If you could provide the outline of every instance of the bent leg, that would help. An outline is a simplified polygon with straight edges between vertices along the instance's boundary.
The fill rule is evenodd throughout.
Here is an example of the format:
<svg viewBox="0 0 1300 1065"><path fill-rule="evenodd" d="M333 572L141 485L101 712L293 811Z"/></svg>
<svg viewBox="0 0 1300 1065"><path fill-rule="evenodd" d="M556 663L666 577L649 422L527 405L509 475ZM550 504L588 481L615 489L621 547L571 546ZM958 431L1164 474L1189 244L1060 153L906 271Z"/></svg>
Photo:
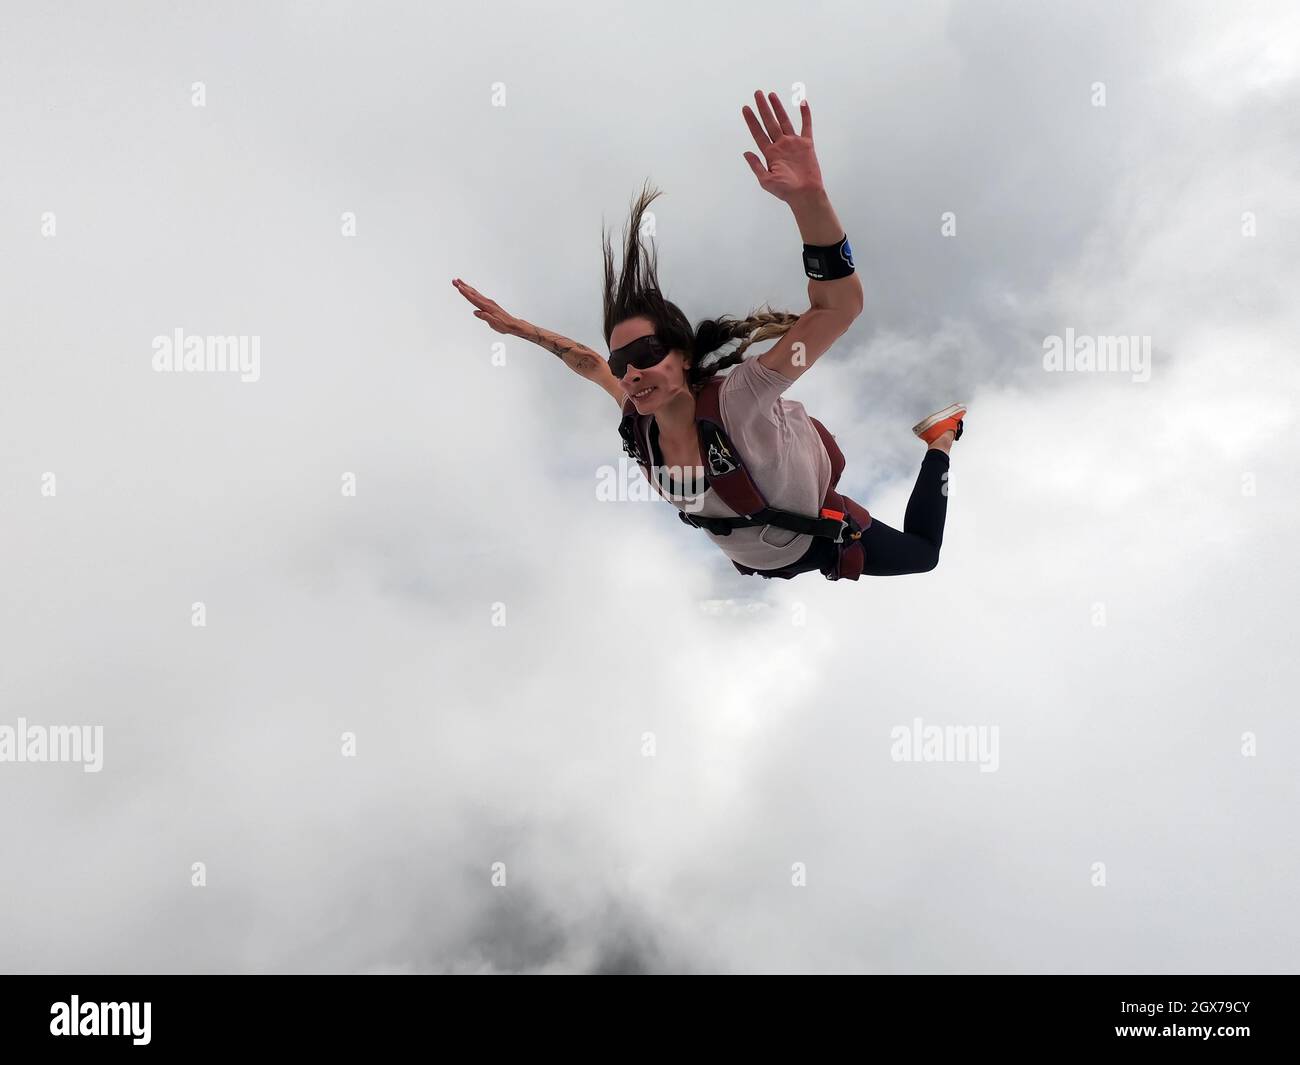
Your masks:
<svg viewBox="0 0 1300 1065"><path fill-rule="evenodd" d="M871 526L863 533L864 573L875 576L886 576L925 572L934 569L938 562L946 516L946 474L949 468L949 456L943 451L933 448L926 450L916 482L905 512L903 532L899 531L881 522L873 516Z"/></svg>

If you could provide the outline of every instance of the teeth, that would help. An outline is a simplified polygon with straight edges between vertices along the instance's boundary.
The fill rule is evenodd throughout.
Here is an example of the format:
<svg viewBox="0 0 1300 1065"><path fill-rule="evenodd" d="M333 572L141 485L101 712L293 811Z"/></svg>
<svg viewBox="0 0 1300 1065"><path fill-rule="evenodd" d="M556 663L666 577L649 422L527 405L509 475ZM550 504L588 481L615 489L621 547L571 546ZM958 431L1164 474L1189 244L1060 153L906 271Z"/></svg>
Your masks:
<svg viewBox="0 0 1300 1065"><path fill-rule="evenodd" d="M633 394L633 398L641 398L653 391L653 385L651 387L639 392Z"/></svg>

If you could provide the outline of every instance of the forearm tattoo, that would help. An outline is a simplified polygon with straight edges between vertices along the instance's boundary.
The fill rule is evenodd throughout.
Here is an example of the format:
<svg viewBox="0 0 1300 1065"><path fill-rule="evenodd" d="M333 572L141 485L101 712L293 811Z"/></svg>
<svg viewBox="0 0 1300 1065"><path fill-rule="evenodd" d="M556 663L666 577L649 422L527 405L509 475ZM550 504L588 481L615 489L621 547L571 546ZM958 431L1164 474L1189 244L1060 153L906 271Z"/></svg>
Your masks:
<svg viewBox="0 0 1300 1065"><path fill-rule="evenodd" d="M584 345L556 334L545 331L536 326L532 326L527 338L554 354L577 372L584 373L592 371L600 360L598 356Z"/></svg>

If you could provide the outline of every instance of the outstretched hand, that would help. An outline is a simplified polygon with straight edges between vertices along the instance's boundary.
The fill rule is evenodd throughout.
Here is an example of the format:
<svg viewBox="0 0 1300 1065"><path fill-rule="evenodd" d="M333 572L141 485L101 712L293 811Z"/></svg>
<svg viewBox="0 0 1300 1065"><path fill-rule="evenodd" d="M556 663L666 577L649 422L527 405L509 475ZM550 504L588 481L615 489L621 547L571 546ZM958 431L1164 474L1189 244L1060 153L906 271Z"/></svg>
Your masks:
<svg viewBox="0 0 1300 1065"><path fill-rule="evenodd" d="M812 124L810 108L806 100L801 103L801 131L796 132L778 96L771 92L766 99L761 91L755 91L755 99L762 122L747 105L742 108L742 113L763 158L747 151L744 155L762 188L784 202L821 190L824 186L812 139Z"/></svg>
<svg viewBox="0 0 1300 1065"><path fill-rule="evenodd" d="M474 313L475 317L485 322L496 332L519 336L520 320L508 314L494 301L485 297L458 277L451 282L467 300L477 308Z"/></svg>

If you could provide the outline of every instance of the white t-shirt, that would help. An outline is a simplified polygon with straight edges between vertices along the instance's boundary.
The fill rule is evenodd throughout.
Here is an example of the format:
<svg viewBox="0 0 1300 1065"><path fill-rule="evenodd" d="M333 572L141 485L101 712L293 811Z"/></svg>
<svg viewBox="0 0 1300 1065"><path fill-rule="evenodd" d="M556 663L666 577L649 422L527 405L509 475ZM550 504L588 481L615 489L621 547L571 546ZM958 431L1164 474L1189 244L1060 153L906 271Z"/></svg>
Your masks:
<svg viewBox="0 0 1300 1065"><path fill-rule="evenodd" d="M830 484L831 464L824 444L801 403L782 398L782 394L794 381L760 363L755 355L727 371L718 398L724 427L751 477L770 506L802 515L817 516ZM754 569L775 570L795 562L807 552L813 537L769 525L735 529L728 535L715 535L704 530L694 530L696 535L707 536L733 560ZM719 499L711 486L701 493L681 494L682 483L673 481L665 467L651 467L673 505L704 517L734 517L738 514Z"/></svg>

